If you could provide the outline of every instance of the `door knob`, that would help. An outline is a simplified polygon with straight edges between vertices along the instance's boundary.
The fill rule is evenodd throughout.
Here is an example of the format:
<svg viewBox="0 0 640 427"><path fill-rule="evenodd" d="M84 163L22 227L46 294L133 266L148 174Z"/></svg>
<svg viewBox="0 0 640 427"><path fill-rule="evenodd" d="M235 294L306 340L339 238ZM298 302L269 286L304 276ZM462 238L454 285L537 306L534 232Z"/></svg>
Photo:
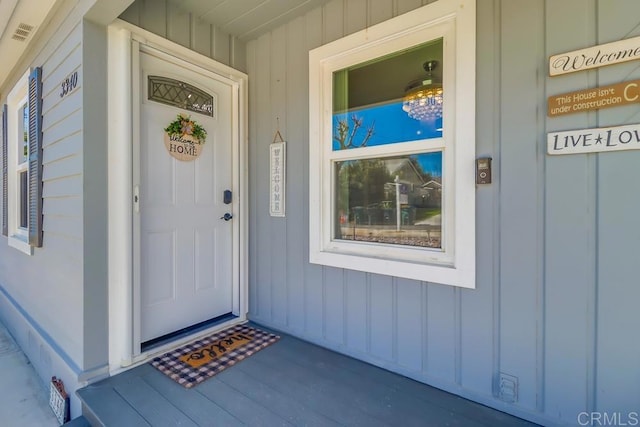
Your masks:
<svg viewBox="0 0 640 427"><path fill-rule="evenodd" d="M233 217L234 216L230 213L226 213L219 219L225 219L223 220L228 221L232 219Z"/></svg>

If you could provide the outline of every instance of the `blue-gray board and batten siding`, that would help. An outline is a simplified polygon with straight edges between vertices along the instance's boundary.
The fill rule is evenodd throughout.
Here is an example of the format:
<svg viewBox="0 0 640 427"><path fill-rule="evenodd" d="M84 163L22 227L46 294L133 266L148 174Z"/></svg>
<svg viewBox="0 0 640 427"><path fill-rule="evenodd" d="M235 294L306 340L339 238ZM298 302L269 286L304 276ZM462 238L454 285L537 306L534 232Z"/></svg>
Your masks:
<svg viewBox="0 0 640 427"><path fill-rule="evenodd" d="M528 422L353 359L283 334L279 341L190 389L186 389L148 364L140 366L82 389L78 393L85 407L84 415L93 425L116 426L286 426L463 426L468 427L533 426Z"/></svg>
<svg viewBox="0 0 640 427"><path fill-rule="evenodd" d="M333 0L253 40L228 44L239 51L246 50L246 61L235 65L249 74L250 316L253 320L485 404L545 424L576 424L580 412L605 411L628 415L640 411L640 310L636 309L640 296L640 199L636 183L640 182L640 151L549 157L545 154L546 132L627 124L640 122L639 104L553 118L546 117L547 96L640 78L640 60L551 78L547 70L550 55L640 35L640 3L636 0L477 0L477 155L493 157L494 184L477 188L477 289L471 290L313 265L308 258L308 159L308 50L426 4L419 0ZM277 128L288 142L287 218L270 218L268 206L268 147ZM156 7L157 20L145 27L171 39L173 16ZM136 23L135 8L149 7L150 0L138 0L124 18ZM194 31L182 44L196 44L199 34Z"/></svg>

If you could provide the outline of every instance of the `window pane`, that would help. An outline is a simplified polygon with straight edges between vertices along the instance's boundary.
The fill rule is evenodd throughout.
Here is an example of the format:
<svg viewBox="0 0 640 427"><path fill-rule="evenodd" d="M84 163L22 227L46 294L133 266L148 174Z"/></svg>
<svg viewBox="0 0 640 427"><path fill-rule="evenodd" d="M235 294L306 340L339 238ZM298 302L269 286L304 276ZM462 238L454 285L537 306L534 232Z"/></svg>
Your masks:
<svg viewBox="0 0 640 427"><path fill-rule="evenodd" d="M21 108L21 115L22 119L21 124L21 128L19 134L22 138L18 155L19 159L18 163L21 164L27 161L28 156L29 134L29 111L28 104L24 104Z"/></svg>
<svg viewBox="0 0 640 427"><path fill-rule="evenodd" d="M20 172L20 200L19 227L27 229L28 225L28 172Z"/></svg>
<svg viewBox="0 0 640 427"><path fill-rule="evenodd" d="M335 226L333 235L335 239L435 248L441 248L442 180L442 151L402 156L334 162L334 172L336 177L335 200Z"/></svg>
<svg viewBox="0 0 640 427"><path fill-rule="evenodd" d="M442 137L442 107L443 97L441 79L442 72L443 40L438 39L400 52L334 72L333 77L333 150L339 150L397 143L432 138Z"/></svg>

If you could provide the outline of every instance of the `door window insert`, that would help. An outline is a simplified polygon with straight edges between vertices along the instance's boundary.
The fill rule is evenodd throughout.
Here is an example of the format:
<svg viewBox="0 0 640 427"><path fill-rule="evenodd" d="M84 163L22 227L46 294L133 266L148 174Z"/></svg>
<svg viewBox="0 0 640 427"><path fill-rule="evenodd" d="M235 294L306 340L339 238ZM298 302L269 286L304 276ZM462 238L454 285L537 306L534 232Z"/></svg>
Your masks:
<svg viewBox="0 0 640 427"><path fill-rule="evenodd" d="M214 115L214 97L206 92L190 84L171 78L153 75L148 77L148 99L157 102L213 117Z"/></svg>

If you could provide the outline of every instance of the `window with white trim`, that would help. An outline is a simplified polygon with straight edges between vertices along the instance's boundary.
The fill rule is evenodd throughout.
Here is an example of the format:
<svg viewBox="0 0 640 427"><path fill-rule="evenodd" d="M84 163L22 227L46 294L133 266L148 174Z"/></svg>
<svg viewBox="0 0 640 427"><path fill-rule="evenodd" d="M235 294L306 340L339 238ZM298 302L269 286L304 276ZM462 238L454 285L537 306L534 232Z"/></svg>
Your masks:
<svg viewBox="0 0 640 427"><path fill-rule="evenodd" d="M310 258L313 263L471 288L475 287L475 0L439 1L310 51Z"/></svg>
<svg viewBox="0 0 640 427"><path fill-rule="evenodd" d="M3 234L7 235L9 245L27 254L32 254L32 248L41 246L42 238L42 206L41 157L42 129L41 68L36 68L25 73L7 97L7 104L3 114L3 180L5 184L3 188Z"/></svg>

